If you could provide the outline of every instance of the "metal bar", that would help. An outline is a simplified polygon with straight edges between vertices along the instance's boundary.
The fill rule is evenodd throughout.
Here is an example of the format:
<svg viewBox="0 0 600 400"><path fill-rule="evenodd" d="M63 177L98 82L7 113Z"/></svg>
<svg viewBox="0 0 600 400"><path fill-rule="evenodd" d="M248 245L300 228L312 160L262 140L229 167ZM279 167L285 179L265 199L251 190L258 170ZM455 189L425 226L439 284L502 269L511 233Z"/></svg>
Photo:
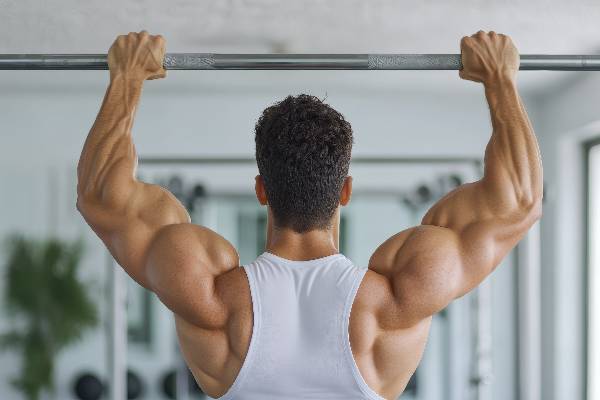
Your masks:
<svg viewBox="0 0 600 400"><path fill-rule="evenodd" d="M169 70L458 70L462 68L460 54L222 54L200 53L170 53L165 56L164 67ZM104 70L108 68L106 54L0 54L0 70ZM600 55L527 55L521 55L520 70L591 71L600 71Z"/></svg>

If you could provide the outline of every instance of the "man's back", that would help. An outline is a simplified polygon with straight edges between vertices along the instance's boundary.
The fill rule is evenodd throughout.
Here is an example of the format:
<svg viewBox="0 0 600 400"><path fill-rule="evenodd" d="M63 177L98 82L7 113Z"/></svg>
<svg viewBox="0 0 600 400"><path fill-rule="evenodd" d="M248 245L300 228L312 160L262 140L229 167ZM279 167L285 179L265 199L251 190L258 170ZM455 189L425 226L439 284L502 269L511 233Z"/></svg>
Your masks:
<svg viewBox="0 0 600 400"><path fill-rule="evenodd" d="M225 399L381 399L380 393L388 399L402 391L415 369L422 354L429 324L403 331L381 327L376 320L375 309L380 308L386 300L377 294L382 292L376 275L365 268L359 268L340 253L308 261L290 261L266 251L252 263L241 268L246 276L246 280L238 280L240 271L235 271L223 289L231 294L231 298L238 297L235 307L239 307L224 332L212 332L212 338L181 321L177 326L184 356L196 378L205 388L213 388L210 394ZM219 360L235 373L215 385L215 376L223 376L214 360ZM228 361L221 359L228 349L224 343L246 343L246 348L230 353ZM379 369L391 371L382 375Z"/></svg>
<svg viewBox="0 0 600 400"><path fill-rule="evenodd" d="M77 207L123 269L141 285L154 292L175 315L179 337L186 360L204 391L213 396L224 395L234 384L247 358L250 372L267 387L253 390L271 390L284 398L304 395L316 386L331 385L349 397L372 396L361 382L386 398L398 397L419 362L433 315L475 287L492 272L541 215L543 174L537 142L516 88L519 55L508 36L481 32L461 40L462 78L483 83L492 118L493 133L486 149L484 176L477 181L461 185L438 201L426 214L419 225L393 235L374 251L353 302L340 303L340 299L352 297L355 281L343 274L329 282L325 280L283 279L257 279L259 286L252 288L253 276L261 278L260 270L239 268L239 256L229 241L210 229L190 223L189 213L175 197L163 188L135 179L137 159L130 131L144 80L163 77L164 39L143 32L119 37L108 52L111 79L102 107L85 143L78 167ZM255 127L256 158L260 174L255 179L256 200L267 209L266 251L291 260L312 260L339 253L340 208L348 204L352 195L352 177L348 175L353 139L351 126L340 113L312 95L290 96L265 110ZM326 300L317 301L298 288L320 288ZM268 339L259 339L255 356L251 345L254 327ZM357 384L360 394L350 393L354 384L342 387L333 376ZM262 295L271 293L263 309L253 309ZM280 265L272 270L274 278L286 270ZM300 393L282 393L285 383ZM295 362L311 361L304 369L296 369ZM354 370L352 380L342 373ZM315 335L310 329L317 327L322 335ZM348 271L358 271L347 264Z"/></svg>

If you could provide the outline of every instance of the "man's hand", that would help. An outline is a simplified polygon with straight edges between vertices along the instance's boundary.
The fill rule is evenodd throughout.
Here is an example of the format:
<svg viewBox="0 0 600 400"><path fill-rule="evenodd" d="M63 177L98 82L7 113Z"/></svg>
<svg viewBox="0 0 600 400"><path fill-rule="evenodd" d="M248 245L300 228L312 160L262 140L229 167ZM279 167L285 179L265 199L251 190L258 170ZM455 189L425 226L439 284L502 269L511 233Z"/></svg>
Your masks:
<svg viewBox="0 0 600 400"><path fill-rule="evenodd" d="M486 86L498 80L504 80L515 81L519 66L520 59L519 54L510 37L492 32L487 33L481 31L469 37L464 37L461 42L461 54L463 69L459 71L459 76L464 79L482 83Z"/></svg>
<svg viewBox="0 0 600 400"><path fill-rule="evenodd" d="M108 51L108 63L110 71L111 80L118 76L125 76L131 79L135 79L142 81L149 79L158 79L166 77L166 72L163 67L163 63L165 52L165 39L160 35L153 36L142 30L139 34L132 32L127 35L119 35Z"/></svg>

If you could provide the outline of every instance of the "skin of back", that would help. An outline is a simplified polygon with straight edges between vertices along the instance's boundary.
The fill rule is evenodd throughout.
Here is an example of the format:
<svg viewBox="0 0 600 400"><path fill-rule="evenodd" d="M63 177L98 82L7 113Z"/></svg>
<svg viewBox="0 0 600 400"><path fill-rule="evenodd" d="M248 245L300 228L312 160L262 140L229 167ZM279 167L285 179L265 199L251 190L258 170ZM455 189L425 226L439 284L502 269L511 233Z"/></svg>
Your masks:
<svg viewBox="0 0 600 400"><path fill-rule="evenodd" d="M542 186L542 168L536 139L516 87L519 56L509 37L491 32L479 32L461 41L463 68L460 73L461 78L483 83L490 108L493 132L485 153L484 175L481 180L461 186L437 202L422 220L422 224L394 235L374 252L352 308L349 331L352 351L358 367L367 384L383 397L393 399L400 395L420 362L427 340L433 315L478 285L500 262L541 216ZM144 81L166 77L162 62L165 52L165 39L143 31L118 37L109 51L110 82L101 109L84 145L78 167L77 208L124 270L139 284L152 291L173 313L182 354L200 386L211 397L220 397L231 387L244 362L252 336L253 314L249 285L235 248L222 237L208 228L192 224L184 207L166 189L138 181L135 177L137 160L131 132ZM267 249L287 259L308 260L336 253L339 246L339 206L332 220L331 229L300 234L286 229L275 229L272 213L268 210ZM340 208L351 200L352 179L347 177L340 195ZM258 202L269 205L261 178L257 176L255 186Z"/></svg>

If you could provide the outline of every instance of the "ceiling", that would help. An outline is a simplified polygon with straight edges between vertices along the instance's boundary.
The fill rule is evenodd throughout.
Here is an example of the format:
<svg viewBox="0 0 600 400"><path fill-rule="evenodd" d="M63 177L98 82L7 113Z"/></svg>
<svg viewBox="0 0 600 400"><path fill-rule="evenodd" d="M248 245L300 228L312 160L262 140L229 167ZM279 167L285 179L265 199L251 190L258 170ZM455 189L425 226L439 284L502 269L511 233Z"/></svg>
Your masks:
<svg viewBox="0 0 600 400"><path fill-rule="evenodd" d="M0 0L0 53L89 53L106 52L116 34L144 29L165 35L167 42L167 50L172 52L349 53L457 53L460 38L481 29L494 30L512 35L521 53L559 54L596 53L600 50L600 1L517 0L462 0L458 1L426 0L411 2L388 0L316 0L294 1L260 0L172 0L168 2L155 0L111 0L97 1L63 0L46 1L32 0ZM439 79L421 79L418 85L431 86L447 80L445 76ZM538 83L556 80L556 74L527 80Z"/></svg>

